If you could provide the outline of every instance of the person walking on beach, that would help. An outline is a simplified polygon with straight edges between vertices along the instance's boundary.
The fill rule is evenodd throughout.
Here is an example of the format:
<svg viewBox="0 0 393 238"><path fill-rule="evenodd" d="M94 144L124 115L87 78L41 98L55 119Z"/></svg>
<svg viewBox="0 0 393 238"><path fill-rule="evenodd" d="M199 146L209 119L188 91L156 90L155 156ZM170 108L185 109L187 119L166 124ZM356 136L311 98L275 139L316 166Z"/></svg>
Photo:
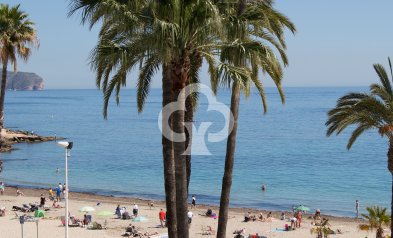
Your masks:
<svg viewBox="0 0 393 238"><path fill-rule="evenodd" d="M357 199L355 203L356 214L356 218L359 218L359 202Z"/></svg>
<svg viewBox="0 0 393 238"><path fill-rule="evenodd" d="M194 194L192 197L192 208L196 208L196 199Z"/></svg>
<svg viewBox="0 0 393 238"><path fill-rule="evenodd" d="M5 190L5 186L3 181L0 181L0 194L3 195Z"/></svg>
<svg viewBox="0 0 393 238"><path fill-rule="evenodd" d="M159 216L160 223L162 228L164 228L165 221L166 217L166 213L167 212L163 211L163 209L160 209Z"/></svg>
<svg viewBox="0 0 393 238"><path fill-rule="evenodd" d="M138 216L138 212L139 208L138 210L138 205L134 203L133 210L133 214L136 218Z"/></svg>

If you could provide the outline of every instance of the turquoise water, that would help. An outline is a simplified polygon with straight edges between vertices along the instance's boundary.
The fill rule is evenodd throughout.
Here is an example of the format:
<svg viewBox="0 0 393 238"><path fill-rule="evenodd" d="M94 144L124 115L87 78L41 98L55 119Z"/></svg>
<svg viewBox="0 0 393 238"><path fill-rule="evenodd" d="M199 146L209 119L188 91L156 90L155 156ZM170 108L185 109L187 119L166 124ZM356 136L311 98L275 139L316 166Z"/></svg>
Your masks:
<svg viewBox="0 0 393 238"><path fill-rule="evenodd" d="M286 88L287 102L283 107L275 90L271 88L267 90L269 113L263 116L260 100L254 91L247 101L242 97L239 121L238 135L231 202L234 206L281 210L288 210L295 204L305 204L313 209L320 208L324 213L343 216L354 216L355 199L360 199L361 208L376 204L389 207L391 177L386 166L387 141L373 131L361 136L351 150L347 152L346 145L349 133L329 138L325 136L326 112L335 105L337 98L350 91L364 91L368 88ZM137 114L134 90L122 90L120 107L111 102L108 120L102 118L102 94L96 90L48 90L35 92L9 91L6 96L6 126L10 128L31 130L40 134L66 137L75 142L70 161L70 190L158 199L164 198L161 144L161 134L158 128L157 119L161 106L161 89L152 89L143 114ZM40 187L47 187L63 181L63 174L56 174L56 168L64 169L64 151L53 142L38 144L19 144L14 146L20 150L0 155L5 162L5 168L2 176L6 183ZM207 144L212 156L193 156L190 193L195 194L199 203L218 204L219 199L225 154L226 141ZM195 120L198 125L204 120L215 122L209 131L220 131L224 118L215 112L207 112L207 99L202 97ZM218 100L230 104L230 92L220 90ZM267 184L267 191L263 193L260 189L262 184Z"/></svg>

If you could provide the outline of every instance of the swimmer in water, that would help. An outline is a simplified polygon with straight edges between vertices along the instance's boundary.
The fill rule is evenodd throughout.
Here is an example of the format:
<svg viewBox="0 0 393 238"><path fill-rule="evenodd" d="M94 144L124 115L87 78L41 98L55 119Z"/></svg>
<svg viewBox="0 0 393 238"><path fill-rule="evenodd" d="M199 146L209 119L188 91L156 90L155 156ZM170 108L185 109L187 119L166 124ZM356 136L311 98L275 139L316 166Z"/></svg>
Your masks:
<svg viewBox="0 0 393 238"><path fill-rule="evenodd" d="M263 184L261 188L263 190L261 191L266 191L266 186Z"/></svg>

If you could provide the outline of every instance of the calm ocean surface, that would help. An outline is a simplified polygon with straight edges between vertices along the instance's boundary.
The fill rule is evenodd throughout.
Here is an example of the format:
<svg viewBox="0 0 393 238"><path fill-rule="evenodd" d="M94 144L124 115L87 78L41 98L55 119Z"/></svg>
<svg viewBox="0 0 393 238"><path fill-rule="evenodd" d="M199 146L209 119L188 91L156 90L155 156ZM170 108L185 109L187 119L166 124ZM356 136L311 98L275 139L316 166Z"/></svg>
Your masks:
<svg viewBox="0 0 393 238"><path fill-rule="evenodd" d="M346 150L348 131L341 136L326 138L326 112L335 105L337 98L350 91L366 91L368 88L286 88L287 102L282 107L275 89L269 88L267 92L269 108L268 114L263 115L260 99L255 91L248 99L242 98L240 112L231 202L233 206L250 207L277 210L288 210L294 205L303 204L315 209L320 208L323 213L344 216L354 216L355 199L359 199L361 207L376 204L389 207L391 178L386 165L387 141L374 131L361 136L351 150ZM157 121L158 114L161 109L161 89L152 89L143 114L137 114L135 90L122 90L120 107L111 102L108 120L102 118L102 94L97 90L48 90L35 92L7 91L5 125L9 128L30 130L43 135L55 135L70 138L74 143L69 162L71 190L158 199L164 199L161 139ZM2 177L6 183L38 187L47 187L63 181L64 151L53 142L36 144L18 144L12 153L0 154L0 158L6 162ZM193 156L190 193L195 194L199 203L218 204L224 164L226 141L207 144L212 156ZM225 119L216 112L207 112L207 99L202 96L196 117L196 124L206 121L214 122L208 132L220 131ZM218 100L230 104L230 91L219 91ZM266 183L267 191L263 193L259 187ZM56 174L56 167L61 169L60 175Z"/></svg>

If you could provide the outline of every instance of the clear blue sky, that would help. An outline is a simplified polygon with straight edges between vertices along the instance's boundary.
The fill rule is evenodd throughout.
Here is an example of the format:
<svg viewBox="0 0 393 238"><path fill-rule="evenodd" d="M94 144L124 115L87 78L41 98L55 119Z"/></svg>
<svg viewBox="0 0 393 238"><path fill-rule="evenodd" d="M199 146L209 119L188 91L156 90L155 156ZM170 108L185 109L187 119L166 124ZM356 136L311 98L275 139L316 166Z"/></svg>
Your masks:
<svg viewBox="0 0 393 238"><path fill-rule="evenodd" d="M284 86L364 86L376 81L377 77L372 68L372 63L382 63L387 67L387 56L393 57L393 21L392 17L393 1L389 0L295 0L276 0L276 8L291 18L299 30L295 36L287 35L288 53L290 61L289 68L285 70ZM22 9L30 15L31 20L35 22L41 46L33 54L27 64L19 62L19 71L29 71L37 73L44 78L48 89L65 88L95 88L95 74L90 69L88 62L88 54L97 41L97 29L89 31L87 26L81 26L77 15L67 19L68 1L64 0L33 0L4 0L0 2L12 5L20 3ZM160 75L157 75L153 84L156 88L160 86ZM135 81L130 77L127 87L134 87ZM269 81L265 81L267 86L272 85ZM207 77L203 72L202 76Z"/></svg>

